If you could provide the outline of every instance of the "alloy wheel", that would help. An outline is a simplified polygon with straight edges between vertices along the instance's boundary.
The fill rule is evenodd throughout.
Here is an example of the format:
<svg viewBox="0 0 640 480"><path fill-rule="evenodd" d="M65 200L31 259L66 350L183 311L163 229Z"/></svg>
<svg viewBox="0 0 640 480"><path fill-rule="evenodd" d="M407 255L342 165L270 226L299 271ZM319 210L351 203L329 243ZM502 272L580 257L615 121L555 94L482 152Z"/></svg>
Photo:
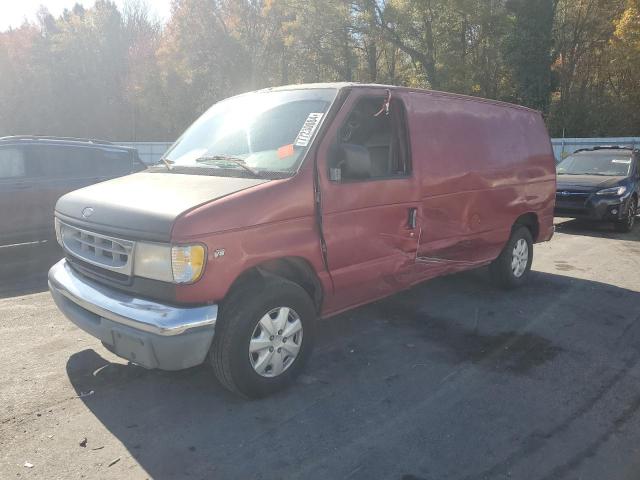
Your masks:
<svg viewBox="0 0 640 480"><path fill-rule="evenodd" d="M635 223L637 212L637 202L636 200L632 200L629 206L629 210L628 214L627 223L628 228L630 231L633 227Z"/></svg>

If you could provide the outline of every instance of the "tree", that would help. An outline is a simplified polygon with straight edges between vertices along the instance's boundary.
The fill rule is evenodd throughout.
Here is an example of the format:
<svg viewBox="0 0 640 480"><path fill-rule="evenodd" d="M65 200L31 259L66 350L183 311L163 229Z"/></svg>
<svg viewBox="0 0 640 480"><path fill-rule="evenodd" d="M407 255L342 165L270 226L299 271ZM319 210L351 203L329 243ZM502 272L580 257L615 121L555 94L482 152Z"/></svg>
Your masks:
<svg viewBox="0 0 640 480"><path fill-rule="evenodd" d="M512 27L506 42L506 59L511 71L515 90L515 101L547 113L551 95L551 74L553 38L552 36L554 19L558 0L508 0L507 8L513 18Z"/></svg>
<svg viewBox="0 0 640 480"><path fill-rule="evenodd" d="M609 123L615 120L613 104L615 100L611 95L609 74L610 62L610 40L614 31L613 21L621 11L622 2L607 0L562 0L558 6L554 28L555 48L555 58L553 70L557 80L556 95L548 125L555 134L560 135L563 131L572 136L604 134L610 127L612 131L615 127Z"/></svg>
<svg viewBox="0 0 640 480"><path fill-rule="evenodd" d="M441 84L436 65L437 52L434 31L434 24L439 11L447 6L439 0L410 0L402 1L386 0L380 1L370 0L374 5L377 15L378 26L384 31L387 40L410 57L411 61L418 70L420 75L416 82L426 84L435 89L439 89Z"/></svg>
<svg viewBox="0 0 640 480"><path fill-rule="evenodd" d="M42 7L36 21L0 34L0 134L35 133L101 137L118 140L174 140L194 118L215 102L235 94L264 87L292 83L332 81L377 82L443 90L515 102L543 110L552 134L585 135L636 134L640 118L640 0L327 0L319 3L306 0L173 0L171 16L164 26L152 18L142 0L128 0L121 12L112 0L99 0L90 9L77 4L56 18Z"/></svg>
<svg viewBox="0 0 640 480"><path fill-rule="evenodd" d="M621 134L631 135L636 134L640 126L640 114L639 110L640 102L640 0L627 0L623 11L614 22L615 31L610 43L612 51L611 55L610 82L613 94L618 101L619 111L625 112L617 117L622 119L618 127Z"/></svg>

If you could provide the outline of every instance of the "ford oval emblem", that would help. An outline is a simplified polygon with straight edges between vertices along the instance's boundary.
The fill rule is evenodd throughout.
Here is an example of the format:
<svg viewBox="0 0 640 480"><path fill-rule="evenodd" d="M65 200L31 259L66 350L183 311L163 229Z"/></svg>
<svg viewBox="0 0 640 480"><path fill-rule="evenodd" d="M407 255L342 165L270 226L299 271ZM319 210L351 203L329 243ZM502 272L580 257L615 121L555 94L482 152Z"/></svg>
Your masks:
<svg viewBox="0 0 640 480"><path fill-rule="evenodd" d="M94 212L94 209L91 207L87 207L82 210L82 214L83 218L87 218L91 216Z"/></svg>

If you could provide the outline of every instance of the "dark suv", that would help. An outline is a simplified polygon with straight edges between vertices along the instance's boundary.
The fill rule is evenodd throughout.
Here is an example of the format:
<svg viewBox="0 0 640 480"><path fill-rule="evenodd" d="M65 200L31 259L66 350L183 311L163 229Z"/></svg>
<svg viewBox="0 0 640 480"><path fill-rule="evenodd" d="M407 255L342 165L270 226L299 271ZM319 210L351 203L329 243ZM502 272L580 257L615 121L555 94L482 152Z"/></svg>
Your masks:
<svg viewBox="0 0 640 480"><path fill-rule="evenodd" d="M53 237L54 233L53 211L56 201L64 194L85 186L145 169L145 165L141 162L135 149L115 145L102 141L56 137L15 136L0 138L0 246L41 240Z"/></svg>
<svg viewBox="0 0 640 480"><path fill-rule="evenodd" d="M619 231L630 232L634 226L638 209L638 201L640 190L639 151L632 148L624 147L607 146L579 150L562 161L557 166L557 186L555 216L598 221L613 222Z"/></svg>

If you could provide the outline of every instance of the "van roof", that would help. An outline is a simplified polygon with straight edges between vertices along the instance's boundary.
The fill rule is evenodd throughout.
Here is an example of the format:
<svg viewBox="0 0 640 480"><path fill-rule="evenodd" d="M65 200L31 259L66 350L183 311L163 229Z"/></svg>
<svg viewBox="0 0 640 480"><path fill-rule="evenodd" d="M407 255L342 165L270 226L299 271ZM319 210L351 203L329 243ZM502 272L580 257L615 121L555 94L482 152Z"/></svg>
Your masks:
<svg viewBox="0 0 640 480"><path fill-rule="evenodd" d="M88 146L99 147L105 147L130 151L135 149L130 147L114 144L108 141L95 139L68 137L47 136L33 135L17 135L15 136L10 136L0 137L0 145L12 143L23 143L36 144Z"/></svg>
<svg viewBox="0 0 640 480"><path fill-rule="evenodd" d="M336 89L359 88L373 88L388 89L394 91L401 91L415 93L426 94L439 97L446 97L481 103L486 103L524 110L531 112L541 114L538 110L523 106L507 102L462 94L446 92L435 90L371 83L343 82L330 82L326 83L318 83L296 84L265 88L258 91L277 91L307 89L314 89L331 88Z"/></svg>

